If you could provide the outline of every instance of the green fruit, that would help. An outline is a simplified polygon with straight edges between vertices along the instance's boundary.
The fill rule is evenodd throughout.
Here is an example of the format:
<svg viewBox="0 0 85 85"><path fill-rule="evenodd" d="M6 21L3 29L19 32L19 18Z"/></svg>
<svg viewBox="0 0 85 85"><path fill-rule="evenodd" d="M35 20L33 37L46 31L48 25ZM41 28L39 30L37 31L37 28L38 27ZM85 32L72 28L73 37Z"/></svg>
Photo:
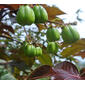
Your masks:
<svg viewBox="0 0 85 85"><path fill-rule="evenodd" d="M53 41L59 40L60 39L60 35L59 31L55 28L48 28L47 33L46 31L47 40L52 42Z"/></svg>
<svg viewBox="0 0 85 85"><path fill-rule="evenodd" d="M35 19L35 15L33 9L28 6L29 5L23 5L25 6L20 6L20 7L17 13L16 19L19 24L23 26L26 25L32 25L30 24L34 23Z"/></svg>
<svg viewBox="0 0 85 85"><path fill-rule="evenodd" d="M80 35L79 34L75 28L73 28L69 25L70 26L64 26L62 29L62 33L61 34L64 41L65 42L70 44L75 42L80 39Z"/></svg>
<svg viewBox="0 0 85 85"><path fill-rule="evenodd" d="M27 45L25 49L24 50L25 54L30 57L34 57L36 54L36 50L35 46L31 45Z"/></svg>
<svg viewBox="0 0 85 85"><path fill-rule="evenodd" d="M59 47L57 43L53 42L48 42L47 51L50 53L57 53L58 51L58 47Z"/></svg>
<svg viewBox="0 0 85 85"><path fill-rule="evenodd" d="M40 47L36 47L36 56L41 56L42 54L42 49Z"/></svg>
<svg viewBox="0 0 85 85"><path fill-rule="evenodd" d="M48 14L46 10L44 9L46 8L44 8L40 5L36 6L33 7L33 8L35 15L35 23L43 23L47 21L48 19Z"/></svg>

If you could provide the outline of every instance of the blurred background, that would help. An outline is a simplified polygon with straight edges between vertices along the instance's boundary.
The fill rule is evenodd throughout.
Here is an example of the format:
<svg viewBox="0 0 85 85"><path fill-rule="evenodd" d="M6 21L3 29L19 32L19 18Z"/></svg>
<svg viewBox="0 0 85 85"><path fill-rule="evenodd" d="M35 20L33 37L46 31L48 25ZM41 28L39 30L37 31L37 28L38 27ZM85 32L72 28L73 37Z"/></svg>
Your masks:
<svg viewBox="0 0 85 85"><path fill-rule="evenodd" d="M81 38L85 38L85 27L84 29L85 25L85 7L84 0L56 0L56 1L55 5L65 12L66 13L68 14L62 15L61 14L60 18L64 19L65 22L70 22L77 21L77 25L75 26L78 30L80 34Z"/></svg>

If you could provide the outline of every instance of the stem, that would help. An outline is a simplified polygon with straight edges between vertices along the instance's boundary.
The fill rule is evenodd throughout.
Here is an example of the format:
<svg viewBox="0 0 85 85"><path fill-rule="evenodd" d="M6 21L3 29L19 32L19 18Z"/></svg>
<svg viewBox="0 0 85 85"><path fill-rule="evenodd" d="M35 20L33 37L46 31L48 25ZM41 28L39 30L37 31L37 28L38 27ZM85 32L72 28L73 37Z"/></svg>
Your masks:
<svg viewBox="0 0 85 85"><path fill-rule="evenodd" d="M27 38L28 35L26 30L24 26L23 26L25 34L26 34L26 39L28 42L28 36Z"/></svg>
<svg viewBox="0 0 85 85"><path fill-rule="evenodd" d="M27 37L27 32L24 26L23 25L24 31L26 34Z"/></svg>

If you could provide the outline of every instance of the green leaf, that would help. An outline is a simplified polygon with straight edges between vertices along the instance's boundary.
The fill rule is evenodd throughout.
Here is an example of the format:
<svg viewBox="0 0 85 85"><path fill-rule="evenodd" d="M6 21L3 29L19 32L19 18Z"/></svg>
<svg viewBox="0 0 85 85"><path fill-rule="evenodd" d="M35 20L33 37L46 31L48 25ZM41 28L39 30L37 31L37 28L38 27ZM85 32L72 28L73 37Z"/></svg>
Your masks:
<svg viewBox="0 0 85 85"><path fill-rule="evenodd" d="M81 39L76 42L72 44L71 45L71 46L64 49L61 53L61 54L63 57L67 57L71 55L75 55L77 52L81 52L80 51L85 49L85 38Z"/></svg>
<svg viewBox="0 0 85 85"><path fill-rule="evenodd" d="M44 65L48 65L52 66L52 60L50 56L48 55L50 54L43 54L42 56L38 56L37 58L40 62L40 63Z"/></svg>

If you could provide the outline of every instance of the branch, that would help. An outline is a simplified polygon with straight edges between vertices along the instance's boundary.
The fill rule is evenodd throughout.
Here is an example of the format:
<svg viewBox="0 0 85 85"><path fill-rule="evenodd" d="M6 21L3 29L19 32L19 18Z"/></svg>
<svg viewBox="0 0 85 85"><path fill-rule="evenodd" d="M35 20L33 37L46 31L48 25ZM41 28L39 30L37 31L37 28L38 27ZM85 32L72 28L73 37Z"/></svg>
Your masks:
<svg viewBox="0 0 85 85"><path fill-rule="evenodd" d="M28 41L28 35L26 30L24 26L23 26L25 34L26 34L26 41Z"/></svg>
<svg viewBox="0 0 85 85"><path fill-rule="evenodd" d="M62 26L65 25L77 25L77 22L76 21L71 23L63 23L52 21L49 20L46 22L58 24Z"/></svg>

